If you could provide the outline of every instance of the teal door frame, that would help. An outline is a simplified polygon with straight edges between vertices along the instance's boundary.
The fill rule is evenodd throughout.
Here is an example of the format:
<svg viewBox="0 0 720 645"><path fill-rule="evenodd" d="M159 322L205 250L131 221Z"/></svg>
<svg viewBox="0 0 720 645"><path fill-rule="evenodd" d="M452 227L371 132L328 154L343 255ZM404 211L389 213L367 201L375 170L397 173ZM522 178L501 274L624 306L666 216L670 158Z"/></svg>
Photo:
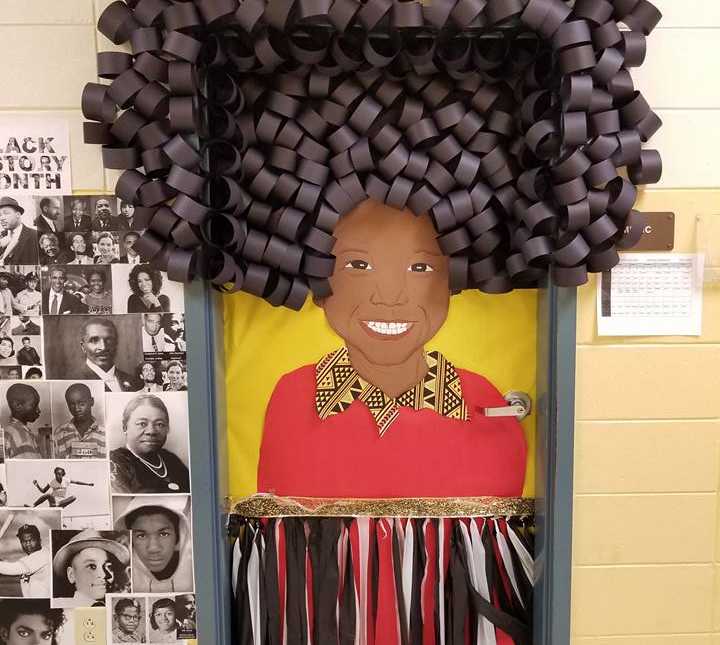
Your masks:
<svg viewBox="0 0 720 645"><path fill-rule="evenodd" d="M576 293L574 289L561 289L550 286L539 291L538 306L537 421L537 526L536 555L538 574L534 597L534 645L570 645L570 605L573 467ZM227 494L228 464L224 417L222 297L196 281L186 289L186 323L190 416L191 469L193 500L194 553L198 612L199 645L231 645L230 605L231 601L229 547L227 538L224 499Z"/></svg>

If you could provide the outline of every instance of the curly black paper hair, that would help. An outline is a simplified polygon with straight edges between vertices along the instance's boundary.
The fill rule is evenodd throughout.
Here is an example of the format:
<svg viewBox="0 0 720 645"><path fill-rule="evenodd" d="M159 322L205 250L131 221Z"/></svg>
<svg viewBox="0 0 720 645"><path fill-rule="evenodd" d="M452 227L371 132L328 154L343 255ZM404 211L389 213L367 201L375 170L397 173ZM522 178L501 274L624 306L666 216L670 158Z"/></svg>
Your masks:
<svg viewBox="0 0 720 645"><path fill-rule="evenodd" d="M83 94L86 141L103 144L104 165L125 170L115 187L119 198L137 205L136 216L149 226L135 247L177 281L200 275L222 290L245 290L278 305L300 309L309 292L326 297L334 266L332 230L340 217L368 198L432 217L442 251L450 258L451 291L473 288L492 293L537 285L547 273L558 286L584 284L588 271L610 270L618 261L617 249L630 247L640 235L643 216L633 209L637 185L658 182L662 168L658 152L641 148L662 124L633 83L628 70L643 63L647 37L662 17L648 0L577 0L572 7L562 0L367 0L198 0L172 3L164 0L113 2L100 17L99 29L117 44L129 39L134 53L105 52L98 55L99 74L111 84L88 83ZM198 146L189 133L200 134Z"/></svg>

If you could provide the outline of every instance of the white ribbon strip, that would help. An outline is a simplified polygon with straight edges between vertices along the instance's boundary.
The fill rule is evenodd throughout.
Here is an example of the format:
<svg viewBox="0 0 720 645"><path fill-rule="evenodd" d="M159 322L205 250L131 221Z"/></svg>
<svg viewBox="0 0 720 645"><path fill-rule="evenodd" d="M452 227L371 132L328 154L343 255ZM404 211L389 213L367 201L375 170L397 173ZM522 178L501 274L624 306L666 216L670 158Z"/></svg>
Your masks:
<svg viewBox="0 0 720 645"><path fill-rule="evenodd" d="M534 579L534 562L533 558L526 548L522 541L508 522L507 527L509 539L518 555L525 574L528 580L532 583Z"/></svg>
<svg viewBox="0 0 720 645"><path fill-rule="evenodd" d="M481 537L481 532L477 526L477 522L482 520L476 519L471 521L470 531L471 537L473 561L477 577L478 586L478 590L482 598L491 603L491 601L485 561L486 555L485 549ZM492 623L486 618L481 616L479 621L477 645L496 645L497 642L495 629ZM482 530L486 530L484 524Z"/></svg>
<svg viewBox="0 0 720 645"><path fill-rule="evenodd" d="M506 539L499 526L499 522L495 519L494 523L495 527L495 532L502 560L511 583L514 592L522 607L524 607L524 603L520 593L509 547Z"/></svg>
<svg viewBox="0 0 720 645"><path fill-rule="evenodd" d="M232 585L233 593L236 598L237 595L237 589L239 569L240 564L242 557L240 546L240 539L236 538L233 546L232 565Z"/></svg>

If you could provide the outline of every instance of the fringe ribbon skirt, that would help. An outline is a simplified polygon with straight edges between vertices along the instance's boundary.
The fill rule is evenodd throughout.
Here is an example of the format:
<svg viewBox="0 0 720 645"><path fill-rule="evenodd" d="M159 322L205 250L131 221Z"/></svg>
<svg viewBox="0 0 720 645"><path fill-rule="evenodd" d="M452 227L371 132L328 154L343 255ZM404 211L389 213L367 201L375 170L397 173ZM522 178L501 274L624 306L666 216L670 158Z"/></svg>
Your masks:
<svg viewBox="0 0 720 645"><path fill-rule="evenodd" d="M532 632L533 534L530 520L485 518L408 519L356 517L287 517L279 518L243 519L233 546L232 580L234 645L530 645Z"/></svg>

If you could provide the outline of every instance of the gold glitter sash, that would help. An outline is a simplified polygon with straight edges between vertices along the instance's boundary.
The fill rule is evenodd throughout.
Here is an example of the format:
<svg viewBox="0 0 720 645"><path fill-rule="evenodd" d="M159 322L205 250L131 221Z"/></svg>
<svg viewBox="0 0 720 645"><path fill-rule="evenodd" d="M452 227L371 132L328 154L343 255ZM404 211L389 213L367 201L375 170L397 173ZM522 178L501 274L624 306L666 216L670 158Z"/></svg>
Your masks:
<svg viewBox="0 0 720 645"><path fill-rule="evenodd" d="M226 510L237 515L254 518L268 517L305 516L332 517L341 516L400 517L487 517L532 516L535 511L535 500L531 498L513 497L435 498L350 499L311 498L297 497L280 497L269 494L257 494L248 497L234 498L226 498Z"/></svg>

